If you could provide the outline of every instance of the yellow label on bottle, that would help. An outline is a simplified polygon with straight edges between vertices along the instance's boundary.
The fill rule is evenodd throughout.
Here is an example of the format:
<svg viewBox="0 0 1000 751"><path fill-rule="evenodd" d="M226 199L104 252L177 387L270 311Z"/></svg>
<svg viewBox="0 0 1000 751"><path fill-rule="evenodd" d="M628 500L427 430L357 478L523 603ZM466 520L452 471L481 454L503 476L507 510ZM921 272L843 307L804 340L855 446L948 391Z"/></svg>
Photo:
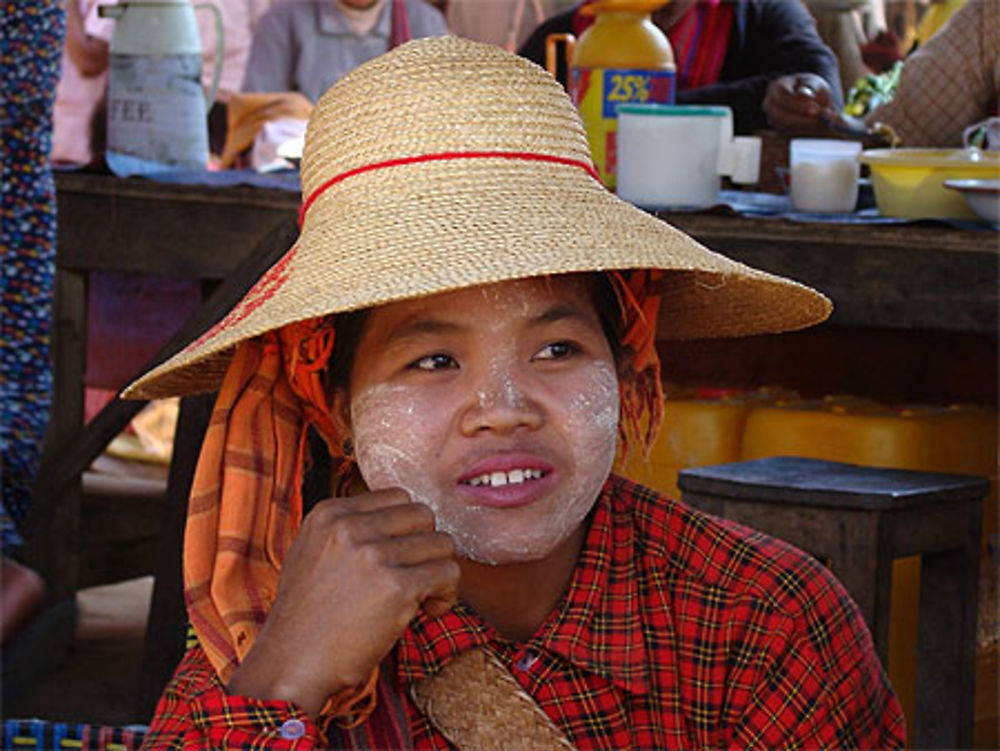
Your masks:
<svg viewBox="0 0 1000 751"><path fill-rule="evenodd" d="M608 68L587 68L573 67L570 72L569 92L581 115L587 134L593 160L605 186L613 190L616 186L616 139L618 106L625 103L641 103L674 104L675 74L674 69L662 70Z"/></svg>

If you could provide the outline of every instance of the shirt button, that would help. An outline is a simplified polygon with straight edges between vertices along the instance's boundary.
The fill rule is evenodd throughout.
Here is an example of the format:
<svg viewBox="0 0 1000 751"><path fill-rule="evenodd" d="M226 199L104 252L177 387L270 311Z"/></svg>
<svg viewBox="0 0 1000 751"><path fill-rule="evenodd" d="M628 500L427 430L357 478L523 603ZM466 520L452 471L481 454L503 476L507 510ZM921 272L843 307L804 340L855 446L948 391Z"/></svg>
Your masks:
<svg viewBox="0 0 1000 751"><path fill-rule="evenodd" d="M298 739L304 736L306 732L306 726L300 719L288 719L281 726L279 732L282 739L291 740Z"/></svg>
<svg viewBox="0 0 1000 751"><path fill-rule="evenodd" d="M517 668L522 671L527 671L539 660L539 654L533 650L529 649L517 660L516 665Z"/></svg>

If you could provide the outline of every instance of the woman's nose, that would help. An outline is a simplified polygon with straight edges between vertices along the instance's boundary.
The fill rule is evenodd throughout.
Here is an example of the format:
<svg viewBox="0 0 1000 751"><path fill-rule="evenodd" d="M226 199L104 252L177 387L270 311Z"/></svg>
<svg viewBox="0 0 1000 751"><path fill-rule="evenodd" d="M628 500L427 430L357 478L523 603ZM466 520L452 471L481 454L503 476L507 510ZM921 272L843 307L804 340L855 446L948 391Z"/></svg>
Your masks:
<svg viewBox="0 0 1000 751"><path fill-rule="evenodd" d="M506 433L522 428L535 429L543 423L543 414L540 405L528 394L524 384L520 382L513 368L494 365L477 380L469 398L469 402L462 415L461 426L462 433L469 436L486 431Z"/></svg>

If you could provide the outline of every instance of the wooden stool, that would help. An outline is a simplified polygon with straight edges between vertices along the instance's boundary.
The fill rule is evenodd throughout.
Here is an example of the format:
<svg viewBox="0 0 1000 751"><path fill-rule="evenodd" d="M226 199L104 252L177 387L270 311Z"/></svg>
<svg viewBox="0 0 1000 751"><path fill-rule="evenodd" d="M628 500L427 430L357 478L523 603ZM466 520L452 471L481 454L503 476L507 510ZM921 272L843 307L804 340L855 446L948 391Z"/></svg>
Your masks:
<svg viewBox="0 0 1000 751"><path fill-rule="evenodd" d="M683 470L678 481L683 502L714 515L736 521L788 542L826 562L860 607L884 665L887 658L892 559L913 555L921 555L921 575L915 730L909 745L916 748L970 747L972 734L981 506L990 486L986 478L879 468L793 457L779 457Z"/></svg>

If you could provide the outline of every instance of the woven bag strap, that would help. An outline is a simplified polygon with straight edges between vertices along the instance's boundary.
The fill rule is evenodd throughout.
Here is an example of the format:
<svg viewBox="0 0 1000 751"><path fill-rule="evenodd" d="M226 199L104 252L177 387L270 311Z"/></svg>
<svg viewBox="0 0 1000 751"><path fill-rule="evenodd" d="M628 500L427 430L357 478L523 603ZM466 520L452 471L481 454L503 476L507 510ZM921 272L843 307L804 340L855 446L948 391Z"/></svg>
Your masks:
<svg viewBox="0 0 1000 751"><path fill-rule="evenodd" d="M572 743L516 681L495 655L480 647L459 655L437 674L410 685L410 694L417 707L459 751L499 751L503 749L566 750L575 748Z"/></svg>

